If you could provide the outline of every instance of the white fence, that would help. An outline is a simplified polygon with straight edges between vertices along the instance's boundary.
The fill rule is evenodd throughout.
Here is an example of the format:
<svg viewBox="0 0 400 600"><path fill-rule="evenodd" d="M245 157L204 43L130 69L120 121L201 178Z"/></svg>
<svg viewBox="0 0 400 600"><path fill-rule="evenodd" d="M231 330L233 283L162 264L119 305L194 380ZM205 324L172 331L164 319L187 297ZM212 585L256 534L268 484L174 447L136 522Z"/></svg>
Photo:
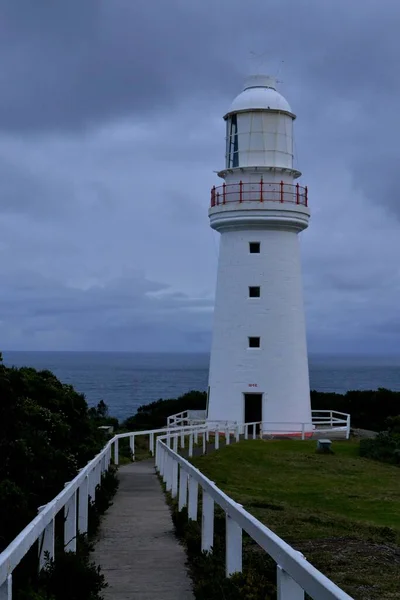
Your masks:
<svg viewBox="0 0 400 600"><path fill-rule="evenodd" d="M102 475L109 469L113 451L115 465L119 463L119 439L128 437L133 457L135 452L135 437L149 434L149 450L153 455L155 450L154 446L156 435L168 433L167 429L163 428L155 430L118 434L108 441L100 453L85 466L71 482L67 483L62 491L49 503L39 508L39 514L21 532L0 555L0 600L12 600L12 574L14 570L35 543L39 542L38 566L40 571L44 567L47 554L50 559L54 559L55 533L55 518L62 510L64 514L64 550L76 552L76 534L85 534L88 530L88 517L89 503L94 502L95 498L96 487L101 484ZM182 435L197 428L191 427L182 427Z"/></svg>
<svg viewBox="0 0 400 600"><path fill-rule="evenodd" d="M314 600L352 600L351 597L309 563L302 554L295 550L223 492L211 481L177 452L179 434L169 435L157 438L156 467L173 498L178 498L178 507L180 511L187 506L189 520L198 520L198 492L200 487L202 495L201 543L201 550L212 552L214 536L214 504L220 505L226 516L226 557L225 568L227 577L242 570L242 532L244 531L273 558L277 566L277 600L304 600L306 592ZM209 430L205 428L200 433L203 439L203 450Z"/></svg>
<svg viewBox="0 0 400 600"><path fill-rule="evenodd" d="M347 440L350 435L350 414L340 412L331 410L312 410L312 423L286 423L270 422L264 421L260 423L258 429L261 435L272 435L282 433L289 428L302 435L302 439L309 437L310 433L337 432L343 432ZM206 411L196 410L188 410L172 415L167 418L168 427L178 427L194 425L205 425ZM210 421L206 423L211 430L219 426L222 432L228 427L234 431L239 422L233 421ZM241 434L243 434L245 424L242 424Z"/></svg>
<svg viewBox="0 0 400 600"><path fill-rule="evenodd" d="M178 448L188 448L188 455L192 457L195 447L200 448L200 452L206 453L207 443L212 440L216 451L219 447L221 438L228 444L239 441L241 434L245 439L257 437L257 430L262 423L246 423L233 426L229 423L222 432L220 424L214 431L203 425L167 428L118 434L108 441L104 447L52 501L39 509L39 513L0 555L0 600L12 600L12 572L36 542L39 542L38 569L44 568L47 552L50 559L54 558L55 532L55 518L62 510L64 515L64 538L65 550L76 552L76 534L87 534L89 503L94 501L97 486L101 484L102 475L108 470L113 456L115 464L119 464L119 439L128 438L133 459L135 455L135 439L140 436L149 436L149 452L155 455L156 467L166 483L167 489L175 498L179 493L179 510L188 505L189 519L197 519L199 486L203 493L202 538L202 550L211 550L213 543L214 502L225 511L227 521L226 556L226 570L227 576L242 569L242 530L246 531L277 563L278 600L304 600L304 590L315 600L351 600L351 598L312 566L297 552L225 494L178 453Z"/></svg>

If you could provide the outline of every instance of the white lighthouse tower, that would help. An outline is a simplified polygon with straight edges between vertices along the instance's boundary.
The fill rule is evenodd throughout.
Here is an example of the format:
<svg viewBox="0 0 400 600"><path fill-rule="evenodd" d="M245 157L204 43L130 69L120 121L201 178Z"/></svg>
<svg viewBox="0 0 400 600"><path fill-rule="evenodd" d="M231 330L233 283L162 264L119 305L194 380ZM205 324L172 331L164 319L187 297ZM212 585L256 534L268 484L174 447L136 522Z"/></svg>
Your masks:
<svg viewBox="0 0 400 600"><path fill-rule="evenodd" d="M306 188L295 182L301 173L293 168L293 123L295 116L285 98L277 91L274 78L263 75L253 75L247 79L243 90L234 100L224 118L226 122L226 155L225 168L217 174L224 180L224 184L211 190L210 226L221 234L209 379L207 421L265 422L264 429L289 434L303 430L312 432L308 366L298 233L307 228L310 215Z"/></svg>

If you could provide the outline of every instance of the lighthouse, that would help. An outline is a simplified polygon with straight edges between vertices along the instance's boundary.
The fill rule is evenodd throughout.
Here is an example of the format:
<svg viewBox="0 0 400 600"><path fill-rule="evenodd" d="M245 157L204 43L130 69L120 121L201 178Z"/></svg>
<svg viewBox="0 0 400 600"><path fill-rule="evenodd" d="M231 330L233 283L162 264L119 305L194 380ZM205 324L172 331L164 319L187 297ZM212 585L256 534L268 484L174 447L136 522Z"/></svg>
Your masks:
<svg viewBox="0 0 400 600"><path fill-rule="evenodd" d="M312 432L307 348L298 234L309 226L308 190L296 181L302 174L293 167L293 123L296 117L287 101L278 91L274 78L264 75L253 75L247 78L243 90L233 101L224 118L226 122L226 141L225 168L218 173L224 184L211 188L210 226L220 233L219 256L209 377L207 420L210 424L218 421L263 422L263 430L289 434L303 431Z"/></svg>

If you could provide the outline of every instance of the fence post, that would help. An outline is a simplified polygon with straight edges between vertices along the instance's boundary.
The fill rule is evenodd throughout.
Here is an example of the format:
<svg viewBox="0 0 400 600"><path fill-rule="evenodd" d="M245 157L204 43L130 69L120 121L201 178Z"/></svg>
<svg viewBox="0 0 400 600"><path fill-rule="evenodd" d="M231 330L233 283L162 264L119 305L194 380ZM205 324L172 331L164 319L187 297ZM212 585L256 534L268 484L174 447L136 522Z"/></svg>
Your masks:
<svg viewBox="0 0 400 600"><path fill-rule="evenodd" d="M180 465L179 474L179 502L178 507L180 512L187 505L187 491L188 475L186 471Z"/></svg>
<svg viewBox="0 0 400 600"><path fill-rule="evenodd" d="M12 600L12 574L9 574L3 584L0 585L0 600Z"/></svg>
<svg viewBox="0 0 400 600"><path fill-rule="evenodd" d="M197 444L198 442L198 432L197 428L194 432L194 444Z"/></svg>
<svg viewBox="0 0 400 600"><path fill-rule="evenodd" d="M130 447L132 455L132 461L136 460L135 459L135 437L133 434L129 439Z"/></svg>
<svg viewBox="0 0 400 600"><path fill-rule="evenodd" d="M178 451L178 436L176 433L173 437L173 451L177 453Z"/></svg>
<svg viewBox="0 0 400 600"><path fill-rule="evenodd" d="M203 432L203 454L207 453L206 452L206 432Z"/></svg>
<svg viewBox="0 0 400 600"><path fill-rule="evenodd" d="M181 448L185 448L185 430L182 429L181 431L180 446Z"/></svg>
<svg viewBox="0 0 400 600"><path fill-rule="evenodd" d="M76 520L77 514L76 508L77 502L77 496L75 491L64 507L64 547L65 551L69 551L76 552L77 518Z"/></svg>
<svg viewBox="0 0 400 600"><path fill-rule="evenodd" d="M188 514L188 518L192 520L197 520L198 506L198 484L196 480L191 476L189 476L189 493Z"/></svg>
<svg viewBox="0 0 400 600"><path fill-rule="evenodd" d="M202 498L202 522L201 545L201 549L204 553L204 551L211 551L213 546L214 526L214 501L210 495L203 489Z"/></svg>
<svg viewBox="0 0 400 600"><path fill-rule="evenodd" d="M88 477L86 476L82 482L79 488L78 497L78 530L80 534L87 533L88 529L88 506L89 502L88 497L89 490Z"/></svg>
<svg viewBox="0 0 400 600"><path fill-rule="evenodd" d="M346 434L346 439L349 439L350 435L350 414L348 414L347 417L347 422L346 429L347 427Z"/></svg>
<svg viewBox="0 0 400 600"><path fill-rule="evenodd" d="M277 566L277 600L304 600L304 590L291 578L289 574L282 569L278 564Z"/></svg>
<svg viewBox="0 0 400 600"><path fill-rule="evenodd" d="M236 442L239 442L240 436L240 434L239 425L237 424L235 432L235 438Z"/></svg>
<svg viewBox="0 0 400 600"><path fill-rule="evenodd" d="M178 493L178 471L179 465L177 461L174 457L171 457L172 461L172 486L171 493L173 498L177 498L176 497Z"/></svg>
<svg viewBox="0 0 400 600"><path fill-rule="evenodd" d="M330 411L330 426L332 429L333 425L333 418L332 411Z"/></svg>
<svg viewBox="0 0 400 600"><path fill-rule="evenodd" d="M248 426L246 423L244 426L244 439L247 440L248 440Z"/></svg>
<svg viewBox="0 0 400 600"><path fill-rule="evenodd" d="M256 423L253 423L252 428L252 438L253 440L256 439Z"/></svg>
<svg viewBox="0 0 400 600"><path fill-rule="evenodd" d="M189 457L192 457L193 455L193 433L191 432L189 436L189 454L188 452Z"/></svg>
<svg viewBox="0 0 400 600"><path fill-rule="evenodd" d="M55 543L54 518L51 521L44 530L44 531L39 538L39 572L43 569L46 563L46 559L45 554L49 553L48 554L49 560L54 559L55 549L54 547ZM2 591L3 585L0 589L0 600L3 600ZM39 513L44 509L46 505L39 507L38 511ZM4 599L6 599L9 597L5 594ZM4 589L7 591L7 588Z"/></svg>
<svg viewBox="0 0 400 600"><path fill-rule="evenodd" d="M154 456L154 433L150 433L149 442L149 449L152 456Z"/></svg>
<svg viewBox="0 0 400 600"><path fill-rule="evenodd" d="M119 439L117 438L114 443L114 461L115 465L118 465L119 463Z"/></svg>
<svg viewBox="0 0 400 600"><path fill-rule="evenodd" d="M226 445L229 445L230 443L230 434L229 427L227 427L225 431L225 437Z"/></svg>
<svg viewBox="0 0 400 600"><path fill-rule="evenodd" d="M306 424L302 423L301 434L301 439L304 440L305 438L305 425Z"/></svg>
<svg viewBox="0 0 400 600"><path fill-rule="evenodd" d="M215 440L214 447L215 445L215 450L218 450L219 448L219 431L220 430L216 429L215 434Z"/></svg>
<svg viewBox="0 0 400 600"><path fill-rule="evenodd" d="M230 577L233 573L242 571L242 528L226 513L226 577Z"/></svg>
<svg viewBox="0 0 400 600"><path fill-rule="evenodd" d="M173 460L169 453L167 455L166 482L166 490L169 492L173 491L172 490L173 472L172 474L173 468Z"/></svg>

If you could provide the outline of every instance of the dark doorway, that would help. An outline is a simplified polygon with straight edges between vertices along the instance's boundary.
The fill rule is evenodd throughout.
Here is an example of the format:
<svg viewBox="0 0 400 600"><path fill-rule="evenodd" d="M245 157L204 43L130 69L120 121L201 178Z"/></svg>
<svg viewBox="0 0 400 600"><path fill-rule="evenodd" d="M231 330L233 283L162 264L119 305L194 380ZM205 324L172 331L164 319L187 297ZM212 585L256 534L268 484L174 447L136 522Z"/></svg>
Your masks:
<svg viewBox="0 0 400 600"><path fill-rule="evenodd" d="M245 423L262 422L262 393L245 393L244 396L244 405L245 403L244 417ZM257 433L259 429L259 426L257 426Z"/></svg>

